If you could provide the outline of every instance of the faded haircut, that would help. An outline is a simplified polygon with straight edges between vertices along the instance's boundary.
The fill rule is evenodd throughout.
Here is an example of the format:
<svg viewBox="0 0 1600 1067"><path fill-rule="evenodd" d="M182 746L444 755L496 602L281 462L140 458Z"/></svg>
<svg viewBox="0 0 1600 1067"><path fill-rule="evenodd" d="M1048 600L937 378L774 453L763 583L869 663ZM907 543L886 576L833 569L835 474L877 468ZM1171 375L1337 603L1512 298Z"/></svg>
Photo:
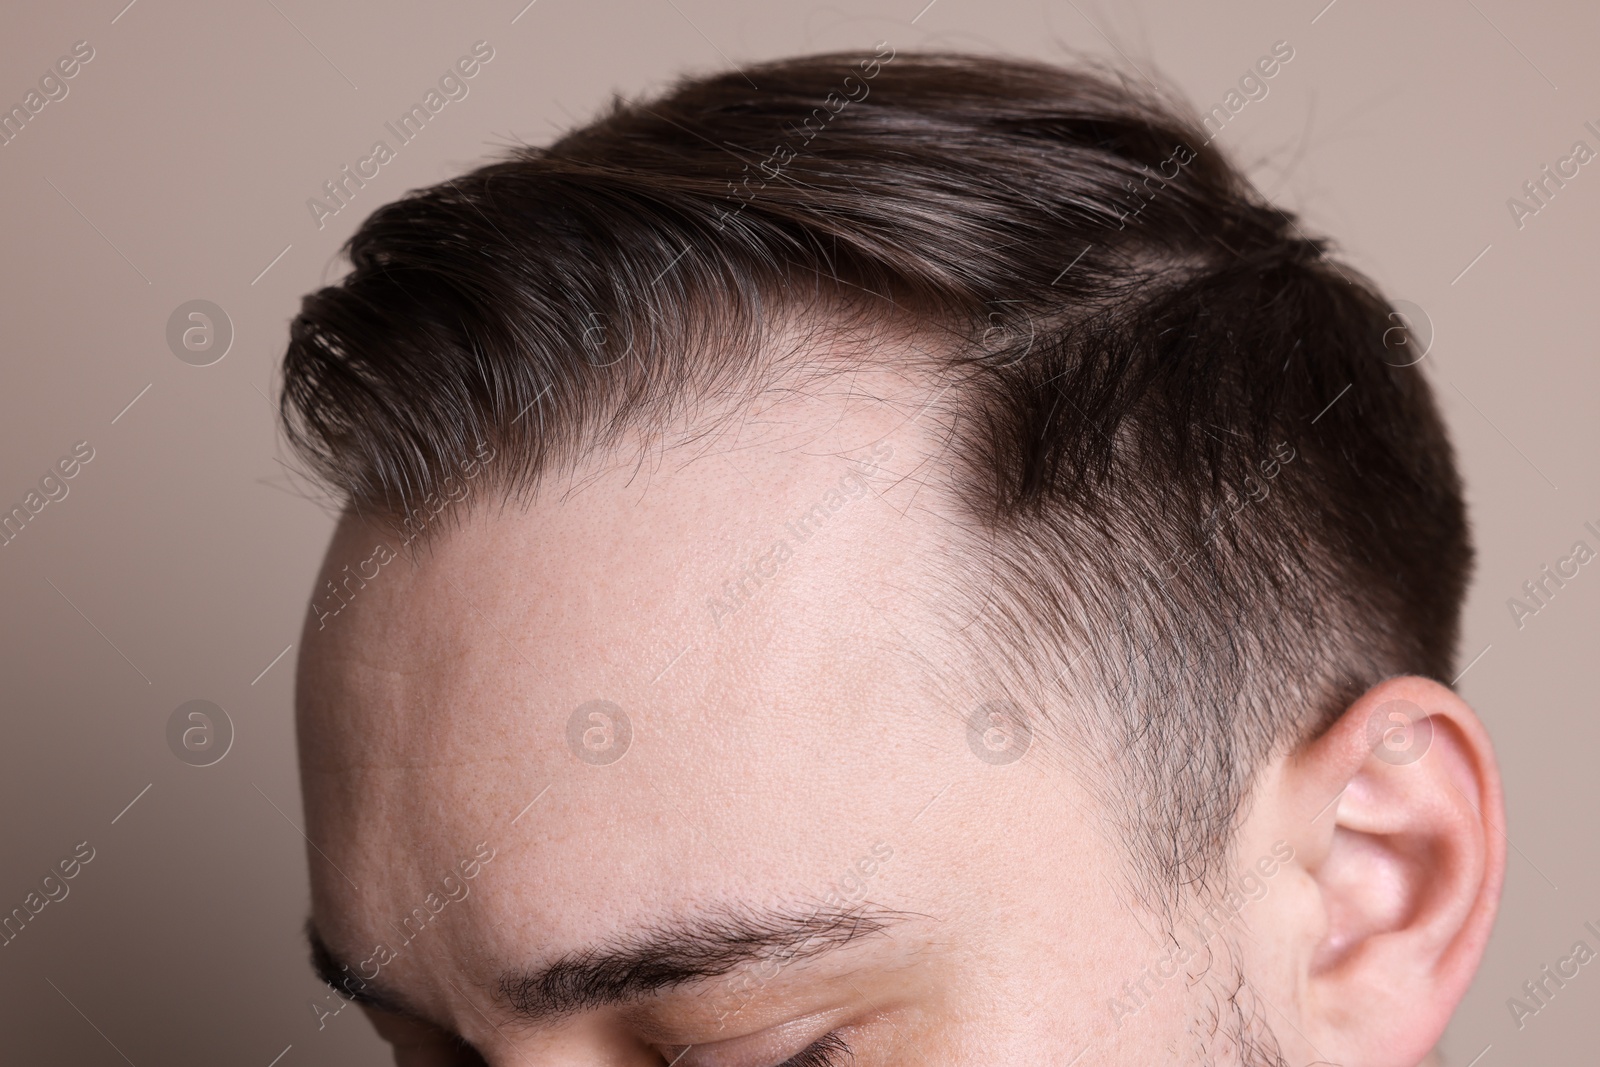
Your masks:
<svg viewBox="0 0 1600 1067"><path fill-rule="evenodd" d="M629 429L654 427L703 398L755 378L778 322L913 323L919 354L945 378L935 406L950 452L945 489L967 532L969 557L950 569L952 635L1030 714L1064 706L1090 708L1075 725L1134 871L1163 893L1209 883L1225 869L1244 802L1263 762L1317 735L1362 689L1397 673L1449 680L1472 551L1453 455L1404 320L1370 283L1247 183L1176 96L1102 70L957 54L898 54L882 45L874 53L813 55L685 81L646 102L616 101L593 123L379 208L348 241L349 275L303 299L284 362L283 418L289 440L353 510L403 521L475 450L495 449L488 482L510 497Z"/></svg>

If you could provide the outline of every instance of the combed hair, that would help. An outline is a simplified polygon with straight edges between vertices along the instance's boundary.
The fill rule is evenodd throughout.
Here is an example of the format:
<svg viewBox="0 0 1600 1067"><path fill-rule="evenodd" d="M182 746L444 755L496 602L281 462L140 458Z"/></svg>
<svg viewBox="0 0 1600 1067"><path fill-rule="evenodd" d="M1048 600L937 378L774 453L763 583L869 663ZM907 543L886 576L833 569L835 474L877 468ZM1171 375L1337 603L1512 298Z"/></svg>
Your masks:
<svg viewBox="0 0 1600 1067"><path fill-rule="evenodd" d="M881 45L874 54L818 54L680 82L654 100L614 103L593 123L382 207L348 241L349 276L304 298L285 358L282 412L288 438L354 510L402 519L439 488L459 457L492 443L491 481L509 496L631 427L646 427L754 374L775 323L835 315L842 329L874 320L919 323L919 349L950 383L935 406L951 453L946 489L968 532L969 557L949 568L951 632L1031 710L1082 707L1085 743L1135 869L1164 889L1207 883L1224 868L1245 799L1263 761L1317 735L1365 687L1399 673L1449 680L1472 553L1454 456L1402 321L1375 287L1248 184L1174 95L1100 70L959 54L896 54Z"/></svg>

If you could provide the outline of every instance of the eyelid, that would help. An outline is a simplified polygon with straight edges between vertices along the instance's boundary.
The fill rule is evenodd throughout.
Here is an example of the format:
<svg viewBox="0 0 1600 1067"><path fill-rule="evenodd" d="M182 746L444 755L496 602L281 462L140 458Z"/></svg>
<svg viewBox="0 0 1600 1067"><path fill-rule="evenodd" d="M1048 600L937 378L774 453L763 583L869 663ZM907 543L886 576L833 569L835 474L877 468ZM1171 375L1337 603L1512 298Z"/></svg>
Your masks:
<svg viewBox="0 0 1600 1067"><path fill-rule="evenodd" d="M803 1052L818 1041L839 1028L850 1008L840 1008L815 1013L749 1034L696 1045L672 1045L662 1049L668 1061L680 1067L773 1067Z"/></svg>
<svg viewBox="0 0 1600 1067"><path fill-rule="evenodd" d="M461 1040L458 1036L435 1025L412 1016L399 1014L367 1004L358 1004L362 1011L382 1039L397 1049L407 1049L453 1051L460 1049Z"/></svg>

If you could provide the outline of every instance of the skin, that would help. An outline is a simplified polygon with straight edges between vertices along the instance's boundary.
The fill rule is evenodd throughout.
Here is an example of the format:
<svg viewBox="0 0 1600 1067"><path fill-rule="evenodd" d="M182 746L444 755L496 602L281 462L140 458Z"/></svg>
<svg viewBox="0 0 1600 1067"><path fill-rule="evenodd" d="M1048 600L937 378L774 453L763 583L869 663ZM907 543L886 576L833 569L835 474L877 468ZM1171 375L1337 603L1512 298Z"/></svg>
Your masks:
<svg viewBox="0 0 1600 1067"><path fill-rule="evenodd" d="M1471 711L1451 690L1421 678L1391 678L1356 700L1330 731L1263 769L1233 852L1236 871L1288 851L1252 901L1177 967L1163 918L1143 901L1087 779L1041 736L1015 763L985 762L968 745L966 718L978 698L940 666L959 662L924 601L933 562L951 558L957 533L937 490L938 452L919 385L883 374L864 374L728 406L728 419L635 439L543 483L525 508L486 493L453 505L448 533L385 564L338 615L307 623L298 684L298 723L315 927L330 956L369 980L346 985L407 1014L363 1006L402 1064L472 1063L740 1067L931 1064L1338 1063L1396 1067L1424 1062L1477 966L1492 922L1504 861L1500 788L1488 739ZM772 924L811 920L813 934L715 975L556 1015L519 1012L515 975L640 943L669 929ZM707 603L863 458L879 469L734 612ZM631 723L632 743L615 763L585 762L567 740L573 709L596 698L614 702ZM1400 698L1420 708L1432 737L1420 760L1385 760L1367 722ZM396 537L350 516L337 529L318 588ZM851 1050L806 1060L804 1050L831 1033ZM398 925L422 907L422 933Z"/></svg>

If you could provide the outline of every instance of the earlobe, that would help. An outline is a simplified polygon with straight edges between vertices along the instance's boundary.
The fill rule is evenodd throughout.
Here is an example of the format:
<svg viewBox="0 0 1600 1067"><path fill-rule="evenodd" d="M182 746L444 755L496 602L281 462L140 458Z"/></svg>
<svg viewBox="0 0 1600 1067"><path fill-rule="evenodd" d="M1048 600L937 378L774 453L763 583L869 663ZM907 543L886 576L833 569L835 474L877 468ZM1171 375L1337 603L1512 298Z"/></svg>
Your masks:
<svg viewBox="0 0 1600 1067"><path fill-rule="evenodd" d="M1411 676L1385 680L1350 705L1330 729L1287 760L1278 785L1285 831L1298 824L1293 840L1322 920L1319 935L1308 938L1295 959L1306 1038L1332 1061L1386 1067L1415 1067L1431 1050L1479 965L1497 908L1505 861L1504 817L1499 777L1488 735L1471 709L1452 690L1432 680Z"/></svg>

